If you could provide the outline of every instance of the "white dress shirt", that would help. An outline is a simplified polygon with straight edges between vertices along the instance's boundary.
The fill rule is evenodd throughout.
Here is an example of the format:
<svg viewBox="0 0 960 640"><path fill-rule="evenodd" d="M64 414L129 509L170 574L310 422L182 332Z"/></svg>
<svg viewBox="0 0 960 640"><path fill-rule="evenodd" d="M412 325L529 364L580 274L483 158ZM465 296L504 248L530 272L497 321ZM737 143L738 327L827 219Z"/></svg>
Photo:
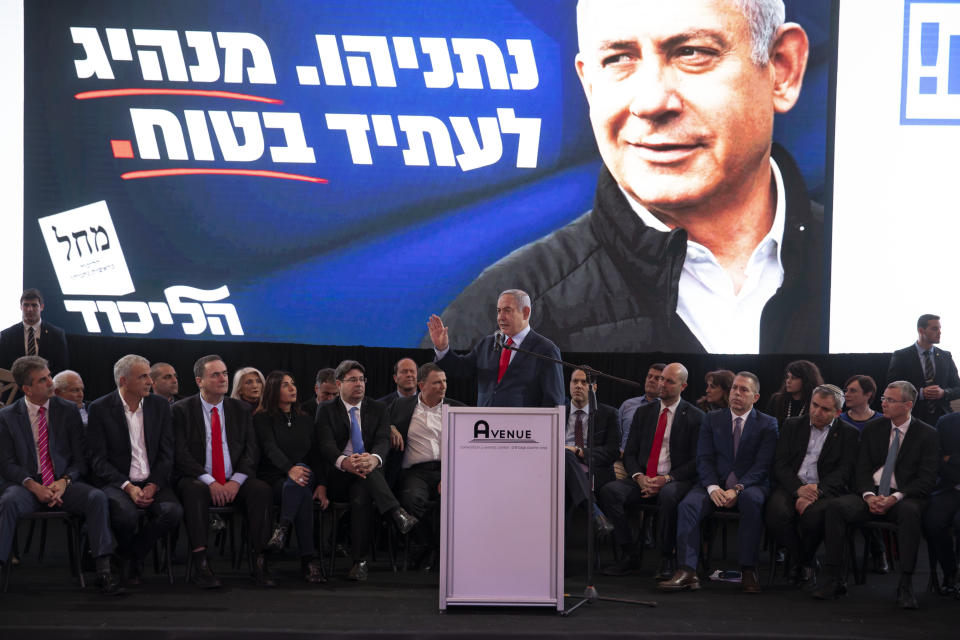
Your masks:
<svg viewBox="0 0 960 640"><path fill-rule="evenodd" d="M41 467L39 449L38 417L41 406L45 409L48 426L48 450L49 448L49 422L50 418L49 409L50 404L49 400L42 405L35 405L28 399L24 397L32 432L35 452L37 461L37 471L39 474ZM26 478L21 482L26 482Z"/></svg>
<svg viewBox="0 0 960 640"><path fill-rule="evenodd" d="M670 447L670 436L672 429L672 424L674 420L676 411L679 404L680 397L671 405L666 407L661 406L658 412L657 417L658 424L660 415L665 408L667 411L665 431L658 459L656 476L665 476L669 474L671 468ZM643 474L637 473L632 476L634 478Z"/></svg>
<svg viewBox="0 0 960 640"><path fill-rule="evenodd" d="M908 412L905 422L900 425L892 425L889 436L887 451L894 438L895 431L900 431L900 444L897 453L898 458L903 445L904 440L912 418ZM895 471L892 471L890 479L891 494L899 502L905 495L901 492L892 490L899 488L896 481ZM886 454L883 462L873 474L873 480L875 485L879 486L885 464ZM862 494L863 498L876 495L873 491L869 491Z"/></svg>
<svg viewBox="0 0 960 640"><path fill-rule="evenodd" d="M131 462L127 481L122 484L121 489L125 488L130 482L142 482L149 477L150 471L145 442L143 408L142 398L134 411L130 411L129 407L121 396L130 439L131 449Z"/></svg>
<svg viewBox="0 0 960 640"><path fill-rule="evenodd" d="M417 403L409 426L403 455L402 468L406 469L414 465L426 462L439 461L441 457L440 451L442 428L442 402L438 402L435 407L429 407L422 402L422 398L418 397Z"/></svg>
<svg viewBox="0 0 960 640"><path fill-rule="evenodd" d="M229 450L227 437L226 422L223 399L216 405L210 404L201 395L200 399L204 418L206 442L205 451L205 473L198 478L207 485L212 484L215 480L212 474L212 450L211 421L211 409L216 407L219 415L221 431L221 438L224 466L225 479L228 481L232 480L241 485L245 482L247 475L242 473L233 473L232 463Z"/></svg>
<svg viewBox="0 0 960 640"><path fill-rule="evenodd" d="M781 286L784 276L781 255L785 222L785 196L781 173L772 157L770 161L776 192L776 205L772 227L751 253L745 272L746 278L739 292L735 292L733 280L708 248L699 243L688 240L685 260L679 282L677 312L708 353L758 353L761 315L765 305ZM624 192L628 203L648 227L663 232L670 232L670 228Z"/></svg>

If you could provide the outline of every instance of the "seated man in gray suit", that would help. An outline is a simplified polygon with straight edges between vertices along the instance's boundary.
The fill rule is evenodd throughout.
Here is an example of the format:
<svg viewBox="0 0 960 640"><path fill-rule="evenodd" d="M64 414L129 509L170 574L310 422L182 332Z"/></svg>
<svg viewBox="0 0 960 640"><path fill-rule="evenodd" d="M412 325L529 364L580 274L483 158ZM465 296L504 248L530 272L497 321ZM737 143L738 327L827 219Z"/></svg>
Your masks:
<svg viewBox="0 0 960 640"><path fill-rule="evenodd" d="M25 395L13 404L0 410L0 477L6 482L0 501L0 564L8 562L19 517L41 510L58 508L72 514L83 515L86 521L91 552L95 559L100 588L104 594L113 595L123 592L117 577L111 572L110 559L114 544L109 521L108 501L104 493L83 481L87 468L83 443L82 421L75 404L54 396L52 379L45 359L37 356L22 356L13 363L12 374Z"/></svg>

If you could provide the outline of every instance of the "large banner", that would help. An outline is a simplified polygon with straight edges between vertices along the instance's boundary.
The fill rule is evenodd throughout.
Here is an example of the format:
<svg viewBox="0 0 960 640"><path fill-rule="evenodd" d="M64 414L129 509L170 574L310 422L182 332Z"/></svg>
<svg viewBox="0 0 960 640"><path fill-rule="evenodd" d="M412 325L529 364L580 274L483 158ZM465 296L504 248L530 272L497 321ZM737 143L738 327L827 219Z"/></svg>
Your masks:
<svg viewBox="0 0 960 640"><path fill-rule="evenodd" d="M577 50L576 2L570 0L368 2L272 1L70 2L31 0L24 7L24 283L42 290L48 298L44 317L72 333L406 347L421 345L428 315L442 312L492 263L580 217L593 206L601 160L574 60ZM775 120L774 138L792 153L814 202L826 202L828 75L831 59L829 0L788 3L788 19L801 22L810 40L810 59L798 105ZM494 328L495 294L475 312ZM561 349L581 345L556 337ZM618 347L600 339L593 350Z"/></svg>

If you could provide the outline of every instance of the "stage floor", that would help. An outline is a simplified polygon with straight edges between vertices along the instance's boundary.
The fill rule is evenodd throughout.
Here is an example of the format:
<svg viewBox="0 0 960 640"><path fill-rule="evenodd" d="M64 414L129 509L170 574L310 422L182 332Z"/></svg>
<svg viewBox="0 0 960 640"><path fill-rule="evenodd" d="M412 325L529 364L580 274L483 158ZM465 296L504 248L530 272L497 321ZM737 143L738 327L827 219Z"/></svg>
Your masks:
<svg viewBox="0 0 960 640"><path fill-rule="evenodd" d="M256 589L243 571L231 571L226 557L213 564L225 588L205 592L183 583L184 564L174 565L177 583L170 586L165 577L146 570L144 584L123 597L102 597L92 585L82 590L68 573L55 526L51 528L47 556L40 566L34 548L12 572L8 594L0 594L0 627L3 639L51 637L70 638L218 638L295 636L413 638L469 636L475 638L585 636L595 640L615 636L692 638L731 637L774 638L956 638L960 602L927 592L926 552L921 549L921 570L914 579L921 606L919 611L900 611L894 603L897 576L870 574L866 585L852 586L848 595L834 602L820 602L780 581L768 587L766 566L761 575L764 592L756 595L742 594L736 584L706 582L698 593L662 594L656 591L650 567L633 576L622 578L598 576L595 582L601 596L657 601L656 609L602 601L582 607L567 618L551 609L456 607L443 614L438 611L438 578L436 573L393 572L382 553L365 584L346 581L349 560L338 558L338 574L326 585L311 586L300 581L298 560L290 553L272 564L281 585L274 589ZM566 588L577 597L584 590L582 551L568 550ZM733 563L716 560L717 566L733 568ZM609 548L603 548L604 561L610 560Z"/></svg>

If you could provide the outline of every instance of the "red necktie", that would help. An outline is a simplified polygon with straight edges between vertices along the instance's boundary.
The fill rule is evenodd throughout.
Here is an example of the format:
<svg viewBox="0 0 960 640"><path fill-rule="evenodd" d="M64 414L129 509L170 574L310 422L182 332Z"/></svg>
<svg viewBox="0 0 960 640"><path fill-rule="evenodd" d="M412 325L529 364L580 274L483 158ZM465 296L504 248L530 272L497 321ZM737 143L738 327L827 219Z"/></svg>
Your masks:
<svg viewBox="0 0 960 640"><path fill-rule="evenodd" d="M646 467L646 475L651 478L656 477L660 454L667 424L668 409L664 408L660 414L654 438Z"/></svg>
<svg viewBox="0 0 960 640"><path fill-rule="evenodd" d="M222 432L218 409L214 406L211 410L211 449L212 475L217 482L224 485L226 481L222 442Z"/></svg>
<svg viewBox="0 0 960 640"><path fill-rule="evenodd" d="M37 420L38 434L37 443L40 462L40 469L43 486L51 486L55 480L52 460L49 453L48 438L48 427L45 408L41 406L38 410L38 416Z"/></svg>
<svg viewBox="0 0 960 640"><path fill-rule="evenodd" d="M511 353L509 349L504 348L501 352L501 355L499 364L497 382L499 383L502 379L506 371L510 361ZM511 346L514 344L512 338L508 338L506 342L506 346Z"/></svg>

